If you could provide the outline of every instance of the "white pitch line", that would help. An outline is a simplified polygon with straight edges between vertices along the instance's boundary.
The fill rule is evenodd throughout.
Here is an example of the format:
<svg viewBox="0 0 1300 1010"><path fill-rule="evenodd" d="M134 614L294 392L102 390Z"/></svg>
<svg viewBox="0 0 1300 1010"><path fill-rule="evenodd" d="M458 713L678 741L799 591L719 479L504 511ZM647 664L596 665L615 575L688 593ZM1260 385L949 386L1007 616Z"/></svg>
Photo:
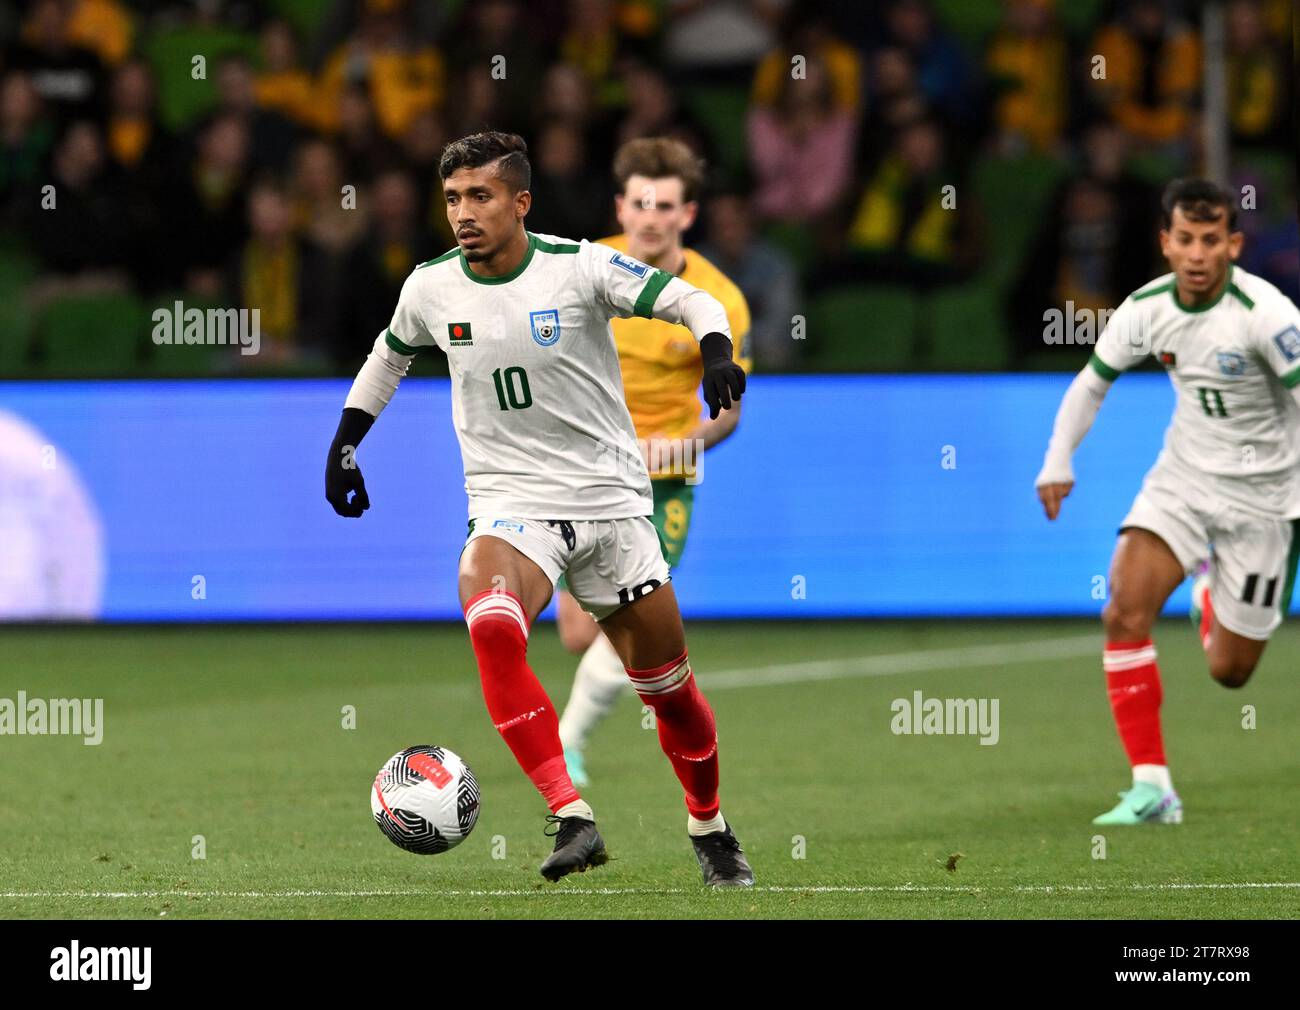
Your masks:
<svg viewBox="0 0 1300 1010"><path fill-rule="evenodd" d="M0 892L2 899L143 899L164 898L255 899L403 897L510 897L599 895L603 896L700 894L699 889L618 887L585 888L539 887L526 889L432 889L328 891L323 890L251 891L205 891L171 890L126 892L60 891ZM809 894L822 893L1016 893L1049 894L1057 892L1077 892L1081 893L1179 890L1300 889L1300 882L1206 882L1111 885L1004 885L1000 886L960 885L861 885L755 886L746 892Z"/></svg>
<svg viewBox="0 0 1300 1010"><path fill-rule="evenodd" d="M954 647L839 659L776 664L753 668L697 673L697 679L701 687L712 690L867 677L887 676L905 673L993 666L1095 655L1100 657L1102 640L1099 634L986 645Z"/></svg>

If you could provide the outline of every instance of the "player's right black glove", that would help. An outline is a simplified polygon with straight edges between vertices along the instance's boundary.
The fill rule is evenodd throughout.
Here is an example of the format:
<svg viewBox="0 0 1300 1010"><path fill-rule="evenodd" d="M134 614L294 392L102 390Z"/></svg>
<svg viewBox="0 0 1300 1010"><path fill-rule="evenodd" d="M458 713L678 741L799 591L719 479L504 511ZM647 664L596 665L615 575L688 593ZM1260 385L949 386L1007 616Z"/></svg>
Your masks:
<svg viewBox="0 0 1300 1010"><path fill-rule="evenodd" d="M720 332L710 332L700 339L701 356L704 370L702 384L703 397L710 413L710 419L717 419L721 409L730 409L734 400L738 402L745 389L746 377L744 370L732 358L732 341Z"/></svg>
<svg viewBox="0 0 1300 1010"><path fill-rule="evenodd" d="M338 515L348 517L360 517L370 506L363 479L355 458L356 448L374 423L375 417L357 408L345 408L329 452L325 476L326 498ZM356 494L349 500L351 491Z"/></svg>

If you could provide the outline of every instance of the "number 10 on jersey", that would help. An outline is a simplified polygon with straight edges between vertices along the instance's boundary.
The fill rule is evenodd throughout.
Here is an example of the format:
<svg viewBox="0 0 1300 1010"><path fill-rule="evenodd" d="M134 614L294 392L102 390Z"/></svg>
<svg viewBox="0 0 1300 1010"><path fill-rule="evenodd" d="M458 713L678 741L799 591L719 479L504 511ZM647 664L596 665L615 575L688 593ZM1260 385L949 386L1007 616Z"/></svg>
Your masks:
<svg viewBox="0 0 1300 1010"><path fill-rule="evenodd" d="M533 405L526 370L518 365L503 369L497 369L492 374L500 410L523 409Z"/></svg>

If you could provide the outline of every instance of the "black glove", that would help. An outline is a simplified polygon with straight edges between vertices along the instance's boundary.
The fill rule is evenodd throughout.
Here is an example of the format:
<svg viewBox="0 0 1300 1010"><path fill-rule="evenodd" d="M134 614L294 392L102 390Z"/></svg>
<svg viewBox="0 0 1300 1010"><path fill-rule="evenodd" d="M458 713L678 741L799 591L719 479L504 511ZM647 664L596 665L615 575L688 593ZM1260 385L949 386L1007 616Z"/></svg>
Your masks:
<svg viewBox="0 0 1300 1010"><path fill-rule="evenodd" d="M363 479L355 458L355 450L374 422L374 416L357 408L345 408L329 452L325 476L326 498L337 514L347 517L360 517L370 506ZM351 491L356 494L349 500Z"/></svg>
<svg viewBox="0 0 1300 1010"><path fill-rule="evenodd" d="M704 371L702 384L703 396L710 413L710 419L717 419L721 409L730 409L734 401L738 402L745 389L746 377L744 370L732 359L732 341L720 332L712 332L705 335L699 342Z"/></svg>

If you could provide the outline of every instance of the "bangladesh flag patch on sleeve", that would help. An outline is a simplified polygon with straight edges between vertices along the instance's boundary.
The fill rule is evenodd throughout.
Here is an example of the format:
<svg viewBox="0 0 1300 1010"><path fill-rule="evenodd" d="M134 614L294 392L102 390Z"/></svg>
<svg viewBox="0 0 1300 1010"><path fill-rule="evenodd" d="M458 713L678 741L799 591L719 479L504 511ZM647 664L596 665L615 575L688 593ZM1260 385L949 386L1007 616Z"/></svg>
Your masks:
<svg viewBox="0 0 1300 1010"><path fill-rule="evenodd" d="M452 346L465 346L472 345L472 335L471 324L467 322L460 323L447 323L449 343Z"/></svg>

